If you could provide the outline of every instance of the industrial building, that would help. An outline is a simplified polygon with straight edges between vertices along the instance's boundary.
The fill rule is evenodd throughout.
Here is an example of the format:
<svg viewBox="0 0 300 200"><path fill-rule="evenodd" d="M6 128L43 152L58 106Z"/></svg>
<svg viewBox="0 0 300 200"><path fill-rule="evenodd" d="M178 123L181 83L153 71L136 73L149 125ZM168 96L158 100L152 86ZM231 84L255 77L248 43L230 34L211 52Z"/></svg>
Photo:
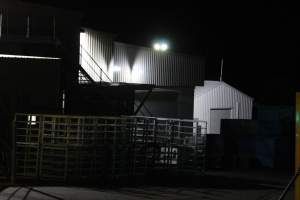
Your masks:
<svg viewBox="0 0 300 200"><path fill-rule="evenodd" d="M273 182L273 170L291 169L294 137L291 136L294 113L291 107L270 107L253 103L254 99L223 81L211 81L205 80L206 57L188 55L170 51L158 51L154 48L125 43L117 40L115 35L81 25L83 17L79 12L15 0L2 0L0 6L0 198L12 199L16 198L61 199L72 198L77 199L105 197L132 199L149 199L149 194L157 198L184 199L239 199L243 198L266 199L282 189ZM71 188L75 185L82 187L115 186L146 183L155 183L155 187L128 189L104 192L86 188ZM280 200L292 189L296 191L295 196L299 200L299 168L281 196ZM299 136L299 127L300 97L298 93L297 98L296 129ZM271 185L266 184L264 171L271 171ZM252 169L264 169L262 176L254 180L258 173L248 172ZM180 182L176 189L163 186L170 182L175 185ZM299 167L299 152L296 150L296 168ZM296 149L300 149L300 140L296 140ZM237 170L245 170L245 174L236 174ZM54 185L63 185L66 187L51 187ZM208 174L208 169L213 170L213 174ZM267 194L263 194L265 188L268 188ZM160 181L164 188L159 188ZM33 187L46 185L50 187Z"/></svg>
<svg viewBox="0 0 300 200"><path fill-rule="evenodd" d="M0 17L0 52L1 74L0 99L1 161L0 174L12 181L28 179L40 181L61 181L66 182L105 180L146 174L158 169L195 170L203 173L205 154L205 136L207 125L205 121L193 120L193 90L196 85L203 85L205 58L169 52L158 52L150 48L142 47L116 42L112 35L87 28L81 27L81 13L16 1L1 2Z"/></svg>
<svg viewBox="0 0 300 200"><path fill-rule="evenodd" d="M141 84L146 84L155 86L148 96L149 90L135 90L135 105L138 106L145 96L148 97L141 108L135 114L159 117L181 118L192 119L193 105L193 88L197 85L202 85L204 78L204 69L205 61L204 57L190 56L177 53L163 52L159 52L149 48L116 42L113 39L113 35L111 35L86 28L83 28L80 37L80 58L82 67L93 81L102 81L114 83Z"/></svg>

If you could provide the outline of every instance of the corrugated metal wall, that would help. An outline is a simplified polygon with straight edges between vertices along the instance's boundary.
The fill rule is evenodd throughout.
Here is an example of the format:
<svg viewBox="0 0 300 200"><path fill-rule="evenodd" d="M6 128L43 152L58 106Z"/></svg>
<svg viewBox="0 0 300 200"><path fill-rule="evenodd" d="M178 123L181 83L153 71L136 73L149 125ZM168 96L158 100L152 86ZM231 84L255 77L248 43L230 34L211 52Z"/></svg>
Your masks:
<svg viewBox="0 0 300 200"><path fill-rule="evenodd" d="M113 37L107 34L99 32L90 29L86 29L85 28L84 33L81 33L80 38L80 43L81 47L85 50L81 50L82 56L83 54L84 59L82 63L82 67L86 70L95 81L99 81L99 77L96 75L101 73L100 70L96 65L96 63L100 66L103 71L108 75L109 66L111 65L113 53L114 44L113 43ZM102 80L104 81L108 81L108 78L104 75L102 73ZM89 55L88 55L84 52L88 52ZM88 56L90 55L91 57Z"/></svg>
<svg viewBox="0 0 300 200"><path fill-rule="evenodd" d="M220 85L209 91L203 94L203 87L196 87L194 94L194 118L198 118L199 120L203 120L208 122L208 133L210 133L210 109L230 108L232 109L231 116L232 119L252 119L252 115L253 99L246 95L233 88L225 83L221 83Z"/></svg>
<svg viewBox="0 0 300 200"><path fill-rule="evenodd" d="M177 54L161 52L157 52L149 48L140 47L119 43L115 43L114 61L114 65L121 68L121 72L114 72L114 81L119 82L128 82L137 83L154 84L158 86L171 87L189 87L202 84L204 76L204 59L200 57L190 56L181 54Z"/></svg>
<svg viewBox="0 0 300 200"><path fill-rule="evenodd" d="M196 85L202 85L204 78L204 69L205 61L203 57L192 56L165 52L159 52L155 51L150 48L141 47L117 42L113 43L112 37L109 37L98 32L87 29L85 32L85 38L81 37L81 44L92 56L101 67L110 77L113 81L118 82L138 83L145 84L153 84L164 87L192 87Z"/></svg>

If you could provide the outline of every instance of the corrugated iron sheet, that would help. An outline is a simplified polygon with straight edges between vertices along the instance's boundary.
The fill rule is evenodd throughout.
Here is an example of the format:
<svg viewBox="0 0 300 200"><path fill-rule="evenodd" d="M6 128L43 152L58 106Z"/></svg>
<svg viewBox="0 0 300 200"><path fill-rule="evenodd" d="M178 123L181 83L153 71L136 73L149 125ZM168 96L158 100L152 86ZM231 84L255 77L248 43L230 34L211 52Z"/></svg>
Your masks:
<svg viewBox="0 0 300 200"><path fill-rule="evenodd" d="M208 133L210 133L210 110L213 109L231 108L232 110L231 115L231 119L252 119L252 115L253 99L225 83L221 83L221 84L217 86L209 91L203 92L204 91L202 87L196 87L194 95L194 118L201 120L208 121Z"/></svg>
<svg viewBox="0 0 300 200"><path fill-rule="evenodd" d="M104 73L108 74L108 70L110 65L112 61L113 51L114 46L113 42L113 38L110 35L92 30L90 29L85 29L84 33L81 33L80 40L80 44L84 50L82 50L82 53L84 57L85 62L82 63L82 67L91 75L91 77L95 79L95 81L100 81L95 73L101 73L99 68L96 66L98 65L100 66ZM106 76L102 74L102 80L107 81L108 81ZM84 52L88 52L88 54L93 58L91 59L87 54L86 56ZM92 68L91 70L89 66L86 65L88 65L92 66L93 70Z"/></svg>
<svg viewBox="0 0 300 200"><path fill-rule="evenodd" d="M95 31L87 29L85 32L85 39L81 39L81 43L85 49L89 52L95 60L110 77L113 81L118 82L138 83L145 84L152 84L163 87L192 87L196 85L202 85L204 78L204 69L205 61L203 57L192 56L167 52L157 52L150 48L141 47L117 42L113 42L112 38Z"/></svg>
<svg viewBox="0 0 300 200"><path fill-rule="evenodd" d="M202 84L204 75L204 59L200 57L178 54L155 51L149 48L141 47L120 43L115 43L114 61L114 65L121 68L121 72L114 72L114 81L119 82L127 82L149 84L154 84L158 86L169 87L190 87Z"/></svg>

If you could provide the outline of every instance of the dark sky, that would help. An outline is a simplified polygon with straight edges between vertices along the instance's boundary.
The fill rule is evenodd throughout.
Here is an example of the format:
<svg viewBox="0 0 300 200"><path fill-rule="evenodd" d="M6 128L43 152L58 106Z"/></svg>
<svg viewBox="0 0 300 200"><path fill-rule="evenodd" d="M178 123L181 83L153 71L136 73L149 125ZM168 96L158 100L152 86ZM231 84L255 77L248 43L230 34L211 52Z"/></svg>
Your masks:
<svg viewBox="0 0 300 200"><path fill-rule="evenodd" d="M172 51L206 56L206 79L215 80L219 79L221 58L224 57L224 65L223 80L255 98L258 102L268 104L294 104L294 95L300 84L296 77L296 67L300 65L298 61L299 53L299 40L300 36L299 25L299 12L290 4L277 1L261 1L257 3L244 5L228 4L211 4L201 3L189 4L181 1L181 4L175 5L171 4L165 5L160 2L149 1L140 1L140 4L134 3L119 4L118 2L107 3L91 1L75 2L71 5L63 1L55 0L44 2L40 0L31 0L35 2L45 3L55 6L77 10L83 13L83 25L96 29L117 34L117 40L150 47L153 39L161 37L169 39Z"/></svg>

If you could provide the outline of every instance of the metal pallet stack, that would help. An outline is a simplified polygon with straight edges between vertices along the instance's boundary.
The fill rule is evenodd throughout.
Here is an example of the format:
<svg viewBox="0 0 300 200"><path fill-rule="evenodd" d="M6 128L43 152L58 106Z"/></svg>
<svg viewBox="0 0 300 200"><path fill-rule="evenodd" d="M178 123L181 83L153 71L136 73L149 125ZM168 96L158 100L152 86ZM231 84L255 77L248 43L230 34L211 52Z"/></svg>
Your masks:
<svg viewBox="0 0 300 200"><path fill-rule="evenodd" d="M194 120L186 120L140 117L134 116L112 117L100 117L78 116L25 114L16 114L14 125L15 145L15 173L16 177L26 177L40 179L48 179L68 181L77 180L97 180L100 178L113 178L125 176L130 176L143 175L152 170L163 169L177 169L182 170L187 169L198 170L204 170L205 142L206 122Z"/></svg>

